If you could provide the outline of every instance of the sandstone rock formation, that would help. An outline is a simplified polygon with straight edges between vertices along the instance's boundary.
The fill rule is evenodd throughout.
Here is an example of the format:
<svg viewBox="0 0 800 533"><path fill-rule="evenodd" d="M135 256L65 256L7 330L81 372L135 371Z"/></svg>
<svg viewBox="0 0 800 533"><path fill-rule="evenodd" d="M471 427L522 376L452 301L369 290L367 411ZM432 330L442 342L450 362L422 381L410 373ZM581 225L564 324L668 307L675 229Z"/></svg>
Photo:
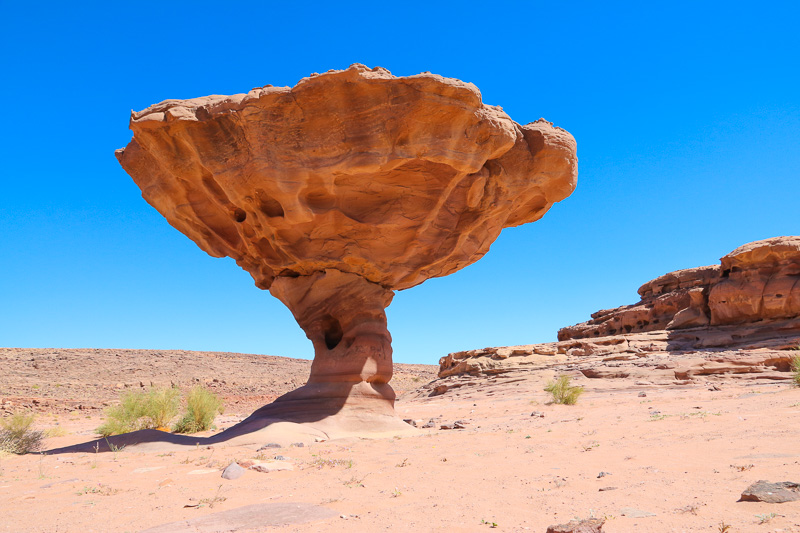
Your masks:
<svg viewBox="0 0 800 533"><path fill-rule="evenodd" d="M794 318L800 316L800 236L787 236L758 241L743 245L722 258L721 265L695 268L672 272L643 284L638 291L642 299L639 303L594 313L590 321L561 329L558 334L559 340L599 337L626 333L666 329L671 330L695 327L740 324L765 320Z"/></svg>
<svg viewBox="0 0 800 533"><path fill-rule="evenodd" d="M213 257L229 256L252 275L258 287L267 289L289 307L316 349L309 384L279 400L281 413L321 418L350 404L391 415L394 395L388 383L392 376L391 343L384 312L396 290L413 287L429 278L450 274L482 258L503 228L538 220L554 204L574 191L577 173L575 142L569 133L543 120L521 126L513 121L498 107L483 104L475 85L427 73L400 78L379 67L372 69L356 64L347 69L303 78L294 88L265 86L239 95L164 101L131 116L132 141L116 155L148 201L173 225Z"/></svg>
<svg viewBox="0 0 800 533"><path fill-rule="evenodd" d="M570 372L590 378L626 378L635 382L678 384L727 377L738 379L791 380L790 362L800 344L800 236L773 238L744 245L722 258L721 266L708 266L668 273L645 284L639 289L640 303L594 313L590 321L559 330L557 342L532 345L489 348L452 353L440 360L439 378L485 375L503 375L511 379L515 373L533 369ZM432 384L432 393L441 394L461 382Z"/></svg>

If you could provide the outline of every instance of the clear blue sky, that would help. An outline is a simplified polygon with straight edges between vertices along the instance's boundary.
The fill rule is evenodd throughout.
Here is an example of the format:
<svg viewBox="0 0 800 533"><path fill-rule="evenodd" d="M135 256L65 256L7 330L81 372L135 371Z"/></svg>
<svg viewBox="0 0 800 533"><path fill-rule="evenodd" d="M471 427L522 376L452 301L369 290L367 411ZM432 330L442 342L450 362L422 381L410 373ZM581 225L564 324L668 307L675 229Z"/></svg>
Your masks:
<svg viewBox="0 0 800 533"><path fill-rule="evenodd" d="M165 99L243 92L262 85L294 85L302 76L359 62L405 76L427 70L477 84L486 103L500 105L520 124L544 117L571 132L578 141L579 178L577 191L536 223L504 231L485 258L462 271L398 293L387 311L396 361L434 363L449 351L554 340L558 328L588 319L591 311L636 302L638 285L671 270L713 263L741 243L800 232L800 12L797 2L549 2L317 2L174 3L170 2L0 2L2 129L0 136L0 346L182 349L232 351L311 358L313 349L287 309L228 259L211 259L144 202L136 185L115 161L114 150L129 143L128 114Z"/></svg>

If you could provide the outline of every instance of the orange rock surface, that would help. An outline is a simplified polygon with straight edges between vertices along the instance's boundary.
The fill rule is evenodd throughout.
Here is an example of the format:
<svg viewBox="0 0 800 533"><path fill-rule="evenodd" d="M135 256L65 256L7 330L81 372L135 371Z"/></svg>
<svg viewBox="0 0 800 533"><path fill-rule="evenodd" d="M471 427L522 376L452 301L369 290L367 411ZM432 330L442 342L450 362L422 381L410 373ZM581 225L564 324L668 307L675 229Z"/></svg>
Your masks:
<svg viewBox="0 0 800 533"><path fill-rule="evenodd" d="M647 331L684 329L695 327L743 324L765 320L791 319L800 317L800 236L783 236L745 244L723 257L720 265L694 268L669 273L646 283L639 288L640 303L594 313L590 321L560 329L558 335L559 340L588 338Z"/></svg>
<svg viewBox="0 0 800 533"><path fill-rule="evenodd" d="M393 290L410 288L430 278L450 274L482 258L503 228L538 220L554 204L573 192L578 172L574 137L542 119L522 127L497 107L484 104L475 85L428 73L398 78L384 69L357 65L304 78L294 88L265 86L244 94L164 101L131 116L132 141L116 155L148 201L173 225L213 257L229 256L252 275L258 287L268 289L288 306L315 346L315 360L308 386L287 399L307 405L314 397L334 398L338 410L345 399L380 397L391 406L391 345L383 308L390 303Z"/></svg>

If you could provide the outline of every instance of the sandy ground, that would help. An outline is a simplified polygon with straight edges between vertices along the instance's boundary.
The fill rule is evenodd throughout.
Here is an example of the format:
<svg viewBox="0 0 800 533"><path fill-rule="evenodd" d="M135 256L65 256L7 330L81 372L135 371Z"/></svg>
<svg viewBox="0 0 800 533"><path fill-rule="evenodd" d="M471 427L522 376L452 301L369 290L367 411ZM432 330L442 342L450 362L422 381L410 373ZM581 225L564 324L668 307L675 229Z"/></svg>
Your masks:
<svg viewBox="0 0 800 533"><path fill-rule="evenodd" d="M800 389L787 382L759 383L731 380L714 381L720 391L711 391L707 385L642 386L620 380L579 379L587 390L576 406L551 405L541 387L553 374L531 372L521 377L478 378L473 384L432 397L408 389L396 404L398 414L421 425L434 418L435 426L403 438L334 440L301 447L257 449L220 445L163 453L143 453L132 447L106 453L43 454L0 457L0 531L18 532L195 531L485 531L545 531L548 526L575 518L606 517L604 532L722 531L729 524L728 532L800 532L800 501L778 504L737 502L742 491L755 480L800 481ZM76 409L39 414L40 429L57 427L64 435L47 439L48 449L90 440L103 417L100 409ZM248 470L238 480L221 479L221 470L233 461L291 468L268 472ZM216 421L222 429L244 418L245 412L228 412ZM464 429L439 429L457 420L464 422Z"/></svg>

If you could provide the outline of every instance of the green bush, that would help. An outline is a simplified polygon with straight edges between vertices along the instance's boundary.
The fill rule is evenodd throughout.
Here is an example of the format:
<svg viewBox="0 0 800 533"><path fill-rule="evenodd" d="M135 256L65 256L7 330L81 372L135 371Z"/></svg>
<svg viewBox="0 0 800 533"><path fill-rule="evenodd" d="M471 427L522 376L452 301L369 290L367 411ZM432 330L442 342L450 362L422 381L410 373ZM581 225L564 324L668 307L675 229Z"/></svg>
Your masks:
<svg viewBox="0 0 800 533"><path fill-rule="evenodd" d="M800 355L794 356L791 360L791 366L793 373L793 379L796 385L800 387Z"/></svg>
<svg viewBox="0 0 800 533"><path fill-rule="evenodd" d="M173 431L177 433L195 433L213 428L213 422L217 414L223 412L222 402L215 394L201 386L197 385L190 390L187 399L187 411L179 421L173 428Z"/></svg>
<svg viewBox="0 0 800 533"><path fill-rule="evenodd" d="M570 377L563 375L548 383L544 390L552 396L553 403L569 405L574 405L577 401L579 397L584 391L583 387L579 386L570 386Z"/></svg>
<svg viewBox="0 0 800 533"><path fill-rule="evenodd" d="M17 454L24 454L37 451L42 447L43 431L33 430L32 426L35 418L33 414L16 413L9 418L0 421L0 451Z"/></svg>
<svg viewBox="0 0 800 533"><path fill-rule="evenodd" d="M179 408L179 389L173 387L171 388L153 389L148 393L147 402L148 410L147 415L152 421L154 428L167 428L174 417L178 414Z"/></svg>
<svg viewBox="0 0 800 533"><path fill-rule="evenodd" d="M178 413L179 403L179 390L175 388L154 388L147 392L141 391L137 392L131 391L124 394L119 405L113 406L106 410L107 421L96 430L104 437L144 429L167 427L171 420Z"/></svg>

